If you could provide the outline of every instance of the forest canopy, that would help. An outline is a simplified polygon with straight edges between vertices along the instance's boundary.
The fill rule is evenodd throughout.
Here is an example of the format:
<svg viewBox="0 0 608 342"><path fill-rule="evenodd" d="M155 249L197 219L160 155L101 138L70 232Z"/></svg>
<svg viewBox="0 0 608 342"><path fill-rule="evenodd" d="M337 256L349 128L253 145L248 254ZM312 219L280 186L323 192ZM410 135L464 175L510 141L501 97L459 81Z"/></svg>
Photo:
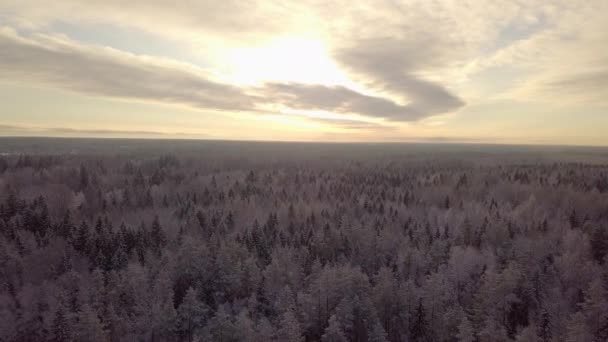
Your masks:
<svg viewBox="0 0 608 342"><path fill-rule="evenodd" d="M0 341L420 341L606 341L608 334L608 151L600 149L512 146L380 144L304 144L174 141L46 139L0 139Z"/></svg>

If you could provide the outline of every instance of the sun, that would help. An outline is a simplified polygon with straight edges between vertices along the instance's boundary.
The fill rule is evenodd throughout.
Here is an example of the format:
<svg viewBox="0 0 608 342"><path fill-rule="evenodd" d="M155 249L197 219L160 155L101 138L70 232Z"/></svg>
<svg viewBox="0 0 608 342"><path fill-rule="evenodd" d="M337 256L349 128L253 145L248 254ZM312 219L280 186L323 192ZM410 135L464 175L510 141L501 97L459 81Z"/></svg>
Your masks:
<svg viewBox="0 0 608 342"><path fill-rule="evenodd" d="M349 83L348 79L331 58L326 46L321 40L305 36L280 36L272 39L262 44L255 46L240 47L228 49L224 55L224 61L227 65L228 73L225 77L233 84L248 86L255 86L267 82L293 82L311 84L336 85Z"/></svg>

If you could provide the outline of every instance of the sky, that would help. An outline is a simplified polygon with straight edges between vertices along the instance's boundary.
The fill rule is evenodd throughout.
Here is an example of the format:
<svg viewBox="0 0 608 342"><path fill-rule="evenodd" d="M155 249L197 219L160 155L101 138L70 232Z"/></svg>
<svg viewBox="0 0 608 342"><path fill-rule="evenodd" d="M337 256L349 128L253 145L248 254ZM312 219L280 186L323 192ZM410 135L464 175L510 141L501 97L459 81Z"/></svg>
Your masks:
<svg viewBox="0 0 608 342"><path fill-rule="evenodd" d="M457 0L368 1L340 0L261 1L251 0L195 1L134 0L58 0L54 1L0 0L0 136L123 137L303 141L396 142L402 141L586 145L608 145L608 0L537 0L515 1Z"/></svg>

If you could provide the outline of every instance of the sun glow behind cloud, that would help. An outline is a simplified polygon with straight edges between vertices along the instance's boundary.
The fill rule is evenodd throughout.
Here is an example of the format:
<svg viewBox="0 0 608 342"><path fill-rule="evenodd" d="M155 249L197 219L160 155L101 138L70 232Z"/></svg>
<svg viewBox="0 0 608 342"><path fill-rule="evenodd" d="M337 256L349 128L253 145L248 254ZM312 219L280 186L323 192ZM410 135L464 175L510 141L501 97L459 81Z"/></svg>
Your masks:
<svg viewBox="0 0 608 342"><path fill-rule="evenodd" d="M258 86L266 82L293 82L309 84L338 85L353 85L330 57L327 49L322 41L313 37L301 36L293 36L283 36L275 38L257 45L228 48L222 56L223 63L228 71L224 78L228 82L244 86Z"/></svg>

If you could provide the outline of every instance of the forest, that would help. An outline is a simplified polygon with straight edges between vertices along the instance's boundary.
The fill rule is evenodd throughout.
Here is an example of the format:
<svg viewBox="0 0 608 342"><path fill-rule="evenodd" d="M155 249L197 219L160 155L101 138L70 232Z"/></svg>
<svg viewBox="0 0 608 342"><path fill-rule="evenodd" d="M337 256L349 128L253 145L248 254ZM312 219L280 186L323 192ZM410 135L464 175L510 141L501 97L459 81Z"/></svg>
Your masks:
<svg viewBox="0 0 608 342"><path fill-rule="evenodd" d="M417 341L508 342L599 342L608 340L608 149L530 146L419 144L335 144L67 139L0 138L0 341L98 341L397 342Z"/></svg>

